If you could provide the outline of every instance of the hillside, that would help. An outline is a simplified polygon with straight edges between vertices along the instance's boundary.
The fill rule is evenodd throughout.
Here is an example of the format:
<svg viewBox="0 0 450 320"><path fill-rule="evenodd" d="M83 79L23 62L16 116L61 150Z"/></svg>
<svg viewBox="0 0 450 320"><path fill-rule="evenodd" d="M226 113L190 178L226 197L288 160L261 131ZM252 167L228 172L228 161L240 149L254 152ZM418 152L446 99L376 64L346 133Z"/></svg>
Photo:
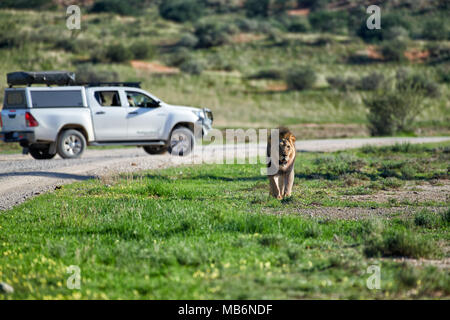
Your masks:
<svg viewBox="0 0 450 320"><path fill-rule="evenodd" d="M11 71L64 69L78 72L78 80L97 80L143 81L143 87L169 103L208 107L214 110L217 127L260 127L288 125L305 138L359 136L368 136L366 100L404 73L421 76L419 86L439 93L423 100L416 121L406 134L449 134L449 80L450 32L446 21L449 11L445 1L244 1L208 0L132 1L127 5L120 1L76 1L82 8L81 31L69 31L65 24L65 1L31 1L3 1L0 7L0 88L6 88L6 73ZM378 3L382 9L382 30L369 31L363 28L367 17L364 8L368 3ZM302 73L306 68L311 76Z"/></svg>

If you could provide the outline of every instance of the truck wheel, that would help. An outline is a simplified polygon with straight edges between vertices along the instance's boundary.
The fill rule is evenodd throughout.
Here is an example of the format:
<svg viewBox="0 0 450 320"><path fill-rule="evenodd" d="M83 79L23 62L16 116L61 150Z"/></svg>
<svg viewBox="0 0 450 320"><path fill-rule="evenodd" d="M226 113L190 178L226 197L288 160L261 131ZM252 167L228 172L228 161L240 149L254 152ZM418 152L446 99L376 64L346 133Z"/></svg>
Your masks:
<svg viewBox="0 0 450 320"><path fill-rule="evenodd" d="M30 146L29 148L29 152L31 156L35 159L40 160L46 160L54 158L56 154L50 154L49 152L50 146L44 147Z"/></svg>
<svg viewBox="0 0 450 320"><path fill-rule="evenodd" d="M149 154L152 155L158 155L163 154L167 152L167 147L165 146L156 146L158 147L150 146L144 146L144 150Z"/></svg>
<svg viewBox="0 0 450 320"><path fill-rule="evenodd" d="M61 133L59 137L57 147L58 153L62 158L67 159L72 159L80 157L86 149L86 140L82 133L76 130L66 130Z"/></svg>
<svg viewBox="0 0 450 320"><path fill-rule="evenodd" d="M195 140L193 133L187 128L181 127L172 131L169 144L168 150L171 155L182 156L186 156L191 153L194 146Z"/></svg>

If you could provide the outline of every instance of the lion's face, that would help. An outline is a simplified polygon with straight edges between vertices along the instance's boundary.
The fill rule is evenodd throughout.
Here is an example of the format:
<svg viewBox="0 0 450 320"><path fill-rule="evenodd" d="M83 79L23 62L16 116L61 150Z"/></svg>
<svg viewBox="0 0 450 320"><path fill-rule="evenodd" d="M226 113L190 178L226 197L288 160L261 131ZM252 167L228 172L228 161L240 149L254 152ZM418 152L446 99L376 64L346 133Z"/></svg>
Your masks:
<svg viewBox="0 0 450 320"><path fill-rule="evenodd" d="M295 137L291 134L293 133L287 133L287 134L280 137L279 148L279 156L280 154L279 161L280 167L282 168L290 164L291 160L294 159L296 150L295 149Z"/></svg>

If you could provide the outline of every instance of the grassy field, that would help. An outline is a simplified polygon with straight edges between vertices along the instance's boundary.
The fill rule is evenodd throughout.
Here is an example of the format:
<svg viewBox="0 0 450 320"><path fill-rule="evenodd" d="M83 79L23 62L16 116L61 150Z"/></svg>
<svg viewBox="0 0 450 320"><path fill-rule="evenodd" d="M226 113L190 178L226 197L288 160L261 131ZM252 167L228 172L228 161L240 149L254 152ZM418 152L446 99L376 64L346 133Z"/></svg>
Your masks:
<svg viewBox="0 0 450 320"><path fill-rule="evenodd" d="M176 168L107 178L69 185L53 192L39 196L0 215L0 281L12 284L15 294L0 297L8 299L199 299L203 298L252 299L355 298L359 299L450 298L450 279L448 275L450 213L448 204L449 168L449 143L438 145L400 145L382 148L368 147L354 151L325 154L306 153L297 155L296 179L292 198L281 201L268 198L268 179L260 174L260 165L211 165ZM67 269L71 265L79 266L81 271L81 290L70 290L66 287ZM368 267L374 265L381 267L381 289L369 290L366 285Z"/></svg>

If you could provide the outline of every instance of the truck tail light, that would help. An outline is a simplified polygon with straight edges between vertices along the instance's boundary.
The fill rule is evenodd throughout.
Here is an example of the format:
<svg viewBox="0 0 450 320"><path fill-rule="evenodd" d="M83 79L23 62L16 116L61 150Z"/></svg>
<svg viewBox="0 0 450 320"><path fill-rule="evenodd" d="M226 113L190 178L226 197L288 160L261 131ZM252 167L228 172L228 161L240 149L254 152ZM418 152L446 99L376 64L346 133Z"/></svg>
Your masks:
<svg viewBox="0 0 450 320"><path fill-rule="evenodd" d="M33 117L31 113L27 112L26 112L25 116L26 124L27 127L37 127L39 124L35 118Z"/></svg>

